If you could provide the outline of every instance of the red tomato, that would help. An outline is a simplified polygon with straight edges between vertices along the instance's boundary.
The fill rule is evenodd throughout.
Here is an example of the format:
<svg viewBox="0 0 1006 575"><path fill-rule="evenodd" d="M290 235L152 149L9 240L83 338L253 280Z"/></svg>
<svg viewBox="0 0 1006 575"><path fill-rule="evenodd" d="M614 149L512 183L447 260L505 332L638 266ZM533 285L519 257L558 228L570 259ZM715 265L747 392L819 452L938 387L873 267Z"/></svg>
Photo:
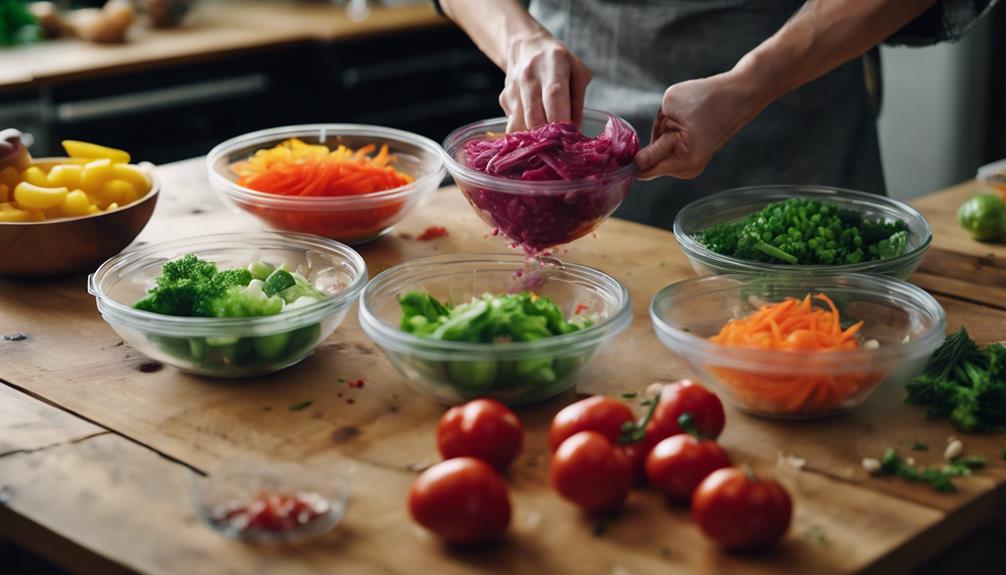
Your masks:
<svg viewBox="0 0 1006 575"><path fill-rule="evenodd" d="M523 443L523 427L516 415L509 409L499 402L491 399L478 399L450 409L440 418L437 433L438 450L445 459L460 457L473 457L485 461L502 472L518 456Z"/></svg>
<svg viewBox="0 0 1006 575"><path fill-rule="evenodd" d="M620 433L623 423L635 421L635 417L631 409L621 401L603 396L594 396L569 405L558 412L553 418L549 434L549 447L554 453L566 439L581 431L596 431L613 443L617 443Z"/></svg>
<svg viewBox="0 0 1006 575"><path fill-rule="evenodd" d="M786 490L775 480L757 478L750 471L736 468L728 468L715 471L700 484L692 499L693 518L706 536L728 550L747 551L762 549L771 546L785 534L790 524L792 512L792 501Z"/></svg>
<svg viewBox="0 0 1006 575"><path fill-rule="evenodd" d="M663 386L652 421L657 436L661 439L685 432L677 422L684 413L690 413L697 429L706 437L714 439L722 432L725 422L724 408L719 398L704 387L689 380L683 380Z"/></svg>
<svg viewBox="0 0 1006 575"><path fill-rule="evenodd" d="M673 501L687 504L698 486L708 475L717 470L731 465L731 461L725 450L714 441L699 439L687 434L680 434L662 440L651 450L646 461L646 475L650 483Z"/></svg>
<svg viewBox="0 0 1006 575"><path fill-rule="evenodd" d="M661 440L654 434L652 424L646 426L645 434L643 439L639 441L618 446L629 460L633 470L634 480L636 484L640 484L645 483L646 477L646 464L647 458L652 449Z"/></svg>
<svg viewBox="0 0 1006 575"><path fill-rule="evenodd" d="M434 465L421 474L412 485L408 501L410 513L415 521L449 543L464 545L486 543L499 537L508 526L511 516L510 499L505 481L495 469L479 459L463 457L448 460Z"/></svg>
<svg viewBox="0 0 1006 575"><path fill-rule="evenodd" d="M633 484L631 463L624 453L603 435L593 431L584 431L575 434L564 441L555 452L550 467L550 477L553 487L561 496L589 512L609 512L617 510L625 501Z"/></svg>

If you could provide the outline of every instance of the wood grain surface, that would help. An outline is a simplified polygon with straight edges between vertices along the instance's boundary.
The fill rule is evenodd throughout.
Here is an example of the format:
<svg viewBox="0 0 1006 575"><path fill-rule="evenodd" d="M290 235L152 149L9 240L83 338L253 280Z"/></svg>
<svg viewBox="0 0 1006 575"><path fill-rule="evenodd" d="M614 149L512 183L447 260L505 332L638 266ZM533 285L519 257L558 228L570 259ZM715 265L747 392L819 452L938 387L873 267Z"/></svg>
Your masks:
<svg viewBox="0 0 1006 575"><path fill-rule="evenodd" d="M441 546L410 522L404 503L408 487L419 471L437 460L433 429L445 406L410 389L358 327L354 311L315 354L296 367L265 377L230 382L186 375L169 368L147 374L136 369L145 360L101 320L80 276L46 281L0 280L0 333L25 332L27 340L0 343L0 448L0 485L6 501L0 529L8 533L14 521L27 521L51 536L31 543L44 552L61 539L125 568L154 573L415 573L419 572L578 573L895 573L913 568L1000 514L1006 465L998 460L1003 438L997 435L965 437L966 452L989 456L989 468L959 481L960 494L942 494L897 480L867 477L860 459L879 456L886 447L921 441L933 447L913 455L922 463L937 463L951 428L947 423L927 420L919 409L902 405L903 390L886 387L852 413L817 422L784 422L756 418L730 410L722 442L733 457L779 479L792 491L796 504L795 522L783 545L769 554L750 556L725 555L701 537L685 509L667 507L652 490L635 491L623 513L603 526L562 501L547 486L546 428L553 413L582 394L640 392L651 383L687 376L679 360L655 340L647 313L648 300L660 287L694 273L669 232L614 219L557 255L563 259L600 268L627 284L634 304L634 324L604 351L575 389L553 400L518 410L528 432L524 452L508 475L516 512L511 532L503 544L476 552L461 552ZM263 549L224 540L197 523L186 488L191 469L209 471L226 459L249 454L300 461L325 472L352 472L352 496L345 522L321 541L293 549ZM505 243L487 232L455 188L442 188L390 234L360 249L372 275L395 263L422 256L463 251L506 251ZM260 229L252 217L226 210L208 186L201 159L160 167L165 191L153 219L138 240L148 242L212 232ZM1006 311L981 296L962 298L938 284L939 271L953 266L935 264L925 275L947 311L952 330L963 323L982 342L999 340L1006 331ZM940 240L933 249L981 258L970 244ZM446 225L449 235L431 242L414 239L430 224ZM931 205L919 202L930 218L938 218L948 197ZM310 408L293 412L287 406L312 399ZM339 382L359 378L367 382L361 390ZM792 455L807 461L802 470L791 465ZM64 562L81 571L79 559Z"/></svg>

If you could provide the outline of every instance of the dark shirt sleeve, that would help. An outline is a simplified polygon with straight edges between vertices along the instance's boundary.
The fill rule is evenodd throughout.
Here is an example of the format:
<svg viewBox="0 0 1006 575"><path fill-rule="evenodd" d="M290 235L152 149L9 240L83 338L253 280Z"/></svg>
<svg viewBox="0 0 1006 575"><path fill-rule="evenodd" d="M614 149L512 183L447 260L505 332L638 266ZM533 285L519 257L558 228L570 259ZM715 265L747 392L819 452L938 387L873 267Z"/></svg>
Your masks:
<svg viewBox="0 0 1006 575"><path fill-rule="evenodd" d="M892 45L917 46L924 46L946 41L956 41L963 37L999 0L939 0L935 5L887 39L885 43Z"/></svg>

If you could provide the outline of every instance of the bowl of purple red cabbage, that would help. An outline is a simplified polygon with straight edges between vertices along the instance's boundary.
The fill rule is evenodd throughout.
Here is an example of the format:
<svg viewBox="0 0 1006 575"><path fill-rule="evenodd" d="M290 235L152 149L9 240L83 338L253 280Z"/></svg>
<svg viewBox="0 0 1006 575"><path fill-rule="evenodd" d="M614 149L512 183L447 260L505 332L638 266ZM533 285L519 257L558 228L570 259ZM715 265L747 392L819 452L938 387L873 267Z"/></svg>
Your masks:
<svg viewBox="0 0 1006 575"><path fill-rule="evenodd" d="M552 122L530 130L505 133L506 118L497 118L473 123L457 129L447 136L443 144L447 168L460 189L482 220L531 255L537 255L593 232L623 201L638 173L633 160L639 148L638 136L629 124L617 116L585 108L580 128L569 122Z"/></svg>

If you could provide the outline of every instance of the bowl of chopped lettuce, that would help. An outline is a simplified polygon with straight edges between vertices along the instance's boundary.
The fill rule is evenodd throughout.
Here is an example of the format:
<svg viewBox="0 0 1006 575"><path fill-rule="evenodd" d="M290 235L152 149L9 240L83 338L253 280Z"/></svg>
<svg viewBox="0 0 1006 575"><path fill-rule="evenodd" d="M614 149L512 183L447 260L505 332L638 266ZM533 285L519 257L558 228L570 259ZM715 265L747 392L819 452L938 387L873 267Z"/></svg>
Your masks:
<svg viewBox="0 0 1006 575"><path fill-rule="evenodd" d="M597 352L630 324L632 314L628 292L620 282L598 270L576 264L545 261L528 270L524 256L513 254L459 254L411 261L392 267L375 277L362 293L359 314L361 327L385 353L394 367L416 388L451 404L477 397L489 397L511 405L531 403L553 397L574 385Z"/></svg>
<svg viewBox="0 0 1006 575"><path fill-rule="evenodd" d="M923 215L905 203L878 195L830 187L774 185L741 188L718 193L691 203L679 212L674 223L674 235L698 274L761 272L814 273L877 273L905 280L918 266L932 239L931 227Z"/></svg>
<svg viewBox="0 0 1006 575"><path fill-rule="evenodd" d="M99 313L125 341L150 358L191 373L221 377L243 377L271 373L296 364L312 353L340 324L367 281L366 264L356 252L341 243L311 235L291 233L228 233L189 238L144 246L123 253L106 261L88 279L88 291L96 297Z"/></svg>

